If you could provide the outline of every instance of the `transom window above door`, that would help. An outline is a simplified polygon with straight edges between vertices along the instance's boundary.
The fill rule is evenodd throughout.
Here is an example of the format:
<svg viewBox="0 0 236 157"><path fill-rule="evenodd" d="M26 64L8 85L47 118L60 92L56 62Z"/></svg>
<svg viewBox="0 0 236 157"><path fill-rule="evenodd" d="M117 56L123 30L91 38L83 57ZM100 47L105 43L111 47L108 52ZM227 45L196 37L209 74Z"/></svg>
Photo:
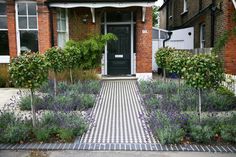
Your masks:
<svg viewBox="0 0 236 157"><path fill-rule="evenodd" d="M131 21L133 17L133 22L137 21L136 20L136 13L135 15L134 13L132 18L131 12L122 12L118 11L116 12L106 12L106 22L131 22ZM102 22L104 22L104 16L102 16Z"/></svg>

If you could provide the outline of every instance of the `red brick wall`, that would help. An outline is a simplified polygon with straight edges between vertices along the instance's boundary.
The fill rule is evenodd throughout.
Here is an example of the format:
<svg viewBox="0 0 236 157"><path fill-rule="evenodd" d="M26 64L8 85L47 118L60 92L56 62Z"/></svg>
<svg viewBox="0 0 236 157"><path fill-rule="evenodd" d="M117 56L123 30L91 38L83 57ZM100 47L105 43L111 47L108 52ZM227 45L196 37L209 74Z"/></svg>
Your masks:
<svg viewBox="0 0 236 157"><path fill-rule="evenodd" d="M137 11L136 30L136 72L139 73L148 73L152 72L152 8L147 8L146 13L146 20L144 24L142 21L142 12L141 8ZM146 29L147 33L144 32Z"/></svg>
<svg viewBox="0 0 236 157"><path fill-rule="evenodd" d="M51 47L51 38L50 21L50 15L48 7L42 2L46 0L37 0L38 4L38 38L39 52L44 53L45 53L46 50Z"/></svg>
<svg viewBox="0 0 236 157"><path fill-rule="evenodd" d="M16 25L15 20L16 22L15 17L15 4L14 0L8 0L7 3L7 12L8 28L8 33L9 45L9 49L11 58L17 56L17 52L16 35Z"/></svg>
<svg viewBox="0 0 236 157"><path fill-rule="evenodd" d="M228 42L225 47L224 57L225 61L225 69L226 73L236 75L236 39L235 35L231 35ZM226 5L227 7L225 11L225 21L224 21L226 25L225 24L225 29L227 30L231 30L232 28L236 26L236 23L232 20L232 16L235 11L236 11L231 0L227 0L227 4Z"/></svg>

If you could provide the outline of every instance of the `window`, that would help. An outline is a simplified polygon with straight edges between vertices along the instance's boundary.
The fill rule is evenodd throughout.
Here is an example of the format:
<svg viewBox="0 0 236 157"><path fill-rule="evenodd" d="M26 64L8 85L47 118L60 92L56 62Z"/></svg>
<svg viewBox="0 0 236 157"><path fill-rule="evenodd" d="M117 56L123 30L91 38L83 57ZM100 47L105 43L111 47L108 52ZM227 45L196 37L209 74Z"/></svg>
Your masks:
<svg viewBox="0 0 236 157"><path fill-rule="evenodd" d="M0 56L7 56L9 55L9 51L8 36L7 18L6 7L6 1L0 1Z"/></svg>
<svg viewBox="0 0 236 157"><path fill-rule="evenodd" d="M200 27L200 48L205 48L205 41L206 33L205 35L206 31L205 29L206 25L205 24L201 24Z"/></svg>
<svg viewBox="0 0 236 157"><path fill-rule="evenodd" d="M16 3L17 7L16 15L17 13L17 31L18 37L17 35L18 43L18 50L20 53L29 52L27 51L37 52L38 50L38 25L37 8L37 4L34 2L20 2Z"/></svg>
<svg viewBox="0 0 236 157"><path fill-rule="evenodd" d="M183 0L184 2L183 8L183 12L187 12L188 10L188 0Z"/></svg>
<svg viewBox="0 0 236 157"><path fill-rule="evenodd" d="M68 23L67 10L65 9L59 8L57 11L57 24L58 40L58 46L63 48L65 45L65 44L68 40L69 39L68 34Z"/></svg>

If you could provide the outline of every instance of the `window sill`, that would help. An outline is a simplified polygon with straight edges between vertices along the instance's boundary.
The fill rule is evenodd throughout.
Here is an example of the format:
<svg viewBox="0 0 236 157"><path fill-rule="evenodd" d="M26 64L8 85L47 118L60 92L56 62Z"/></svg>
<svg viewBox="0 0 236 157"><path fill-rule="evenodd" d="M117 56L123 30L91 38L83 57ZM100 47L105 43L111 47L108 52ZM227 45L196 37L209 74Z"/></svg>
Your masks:
<svg viewBox="0 0 236 157"><path fill-rule="evenodd" d="M2 55L4 56L0 56L0 63L10 63L10 56L6 55Z"/></svg>
<svg viewBox="0 0 236 157"><path fill-rule="evenodd" d="M181 17L182 16L188 13L188 10L185 10L185 11L181 13Z"/></svg>

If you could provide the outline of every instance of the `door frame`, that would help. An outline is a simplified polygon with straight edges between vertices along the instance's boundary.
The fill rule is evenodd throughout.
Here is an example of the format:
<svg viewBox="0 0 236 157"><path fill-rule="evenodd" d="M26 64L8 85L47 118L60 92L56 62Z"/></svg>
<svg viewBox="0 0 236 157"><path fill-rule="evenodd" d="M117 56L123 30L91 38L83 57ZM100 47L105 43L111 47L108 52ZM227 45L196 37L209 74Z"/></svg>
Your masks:
<svg viewBox="0 0 236 157"><path fill-rule="evenodd" d="M136 66L134 62L135 55L134 52L134 26L135 22L133 20L133 12L131 12L131 21L129 22L107 22L107 12L105 12L104 15L104 23L102 23L104 26L104 34L107 34L107 26L110 25L130 25L130 29L131 33L130 32L131 38L130 37L131 41L131 59L130 57L131 61L131 66L130 64L131 68L130 68L131 70L131 75L132 75L136 74L136 70L135 66ZM105 63L104 66L105 69L104 69L105 74L102 75L108 75L108 60L107 53L108 55L107 49L107 45L105 46L104 63Z"/></svg>

